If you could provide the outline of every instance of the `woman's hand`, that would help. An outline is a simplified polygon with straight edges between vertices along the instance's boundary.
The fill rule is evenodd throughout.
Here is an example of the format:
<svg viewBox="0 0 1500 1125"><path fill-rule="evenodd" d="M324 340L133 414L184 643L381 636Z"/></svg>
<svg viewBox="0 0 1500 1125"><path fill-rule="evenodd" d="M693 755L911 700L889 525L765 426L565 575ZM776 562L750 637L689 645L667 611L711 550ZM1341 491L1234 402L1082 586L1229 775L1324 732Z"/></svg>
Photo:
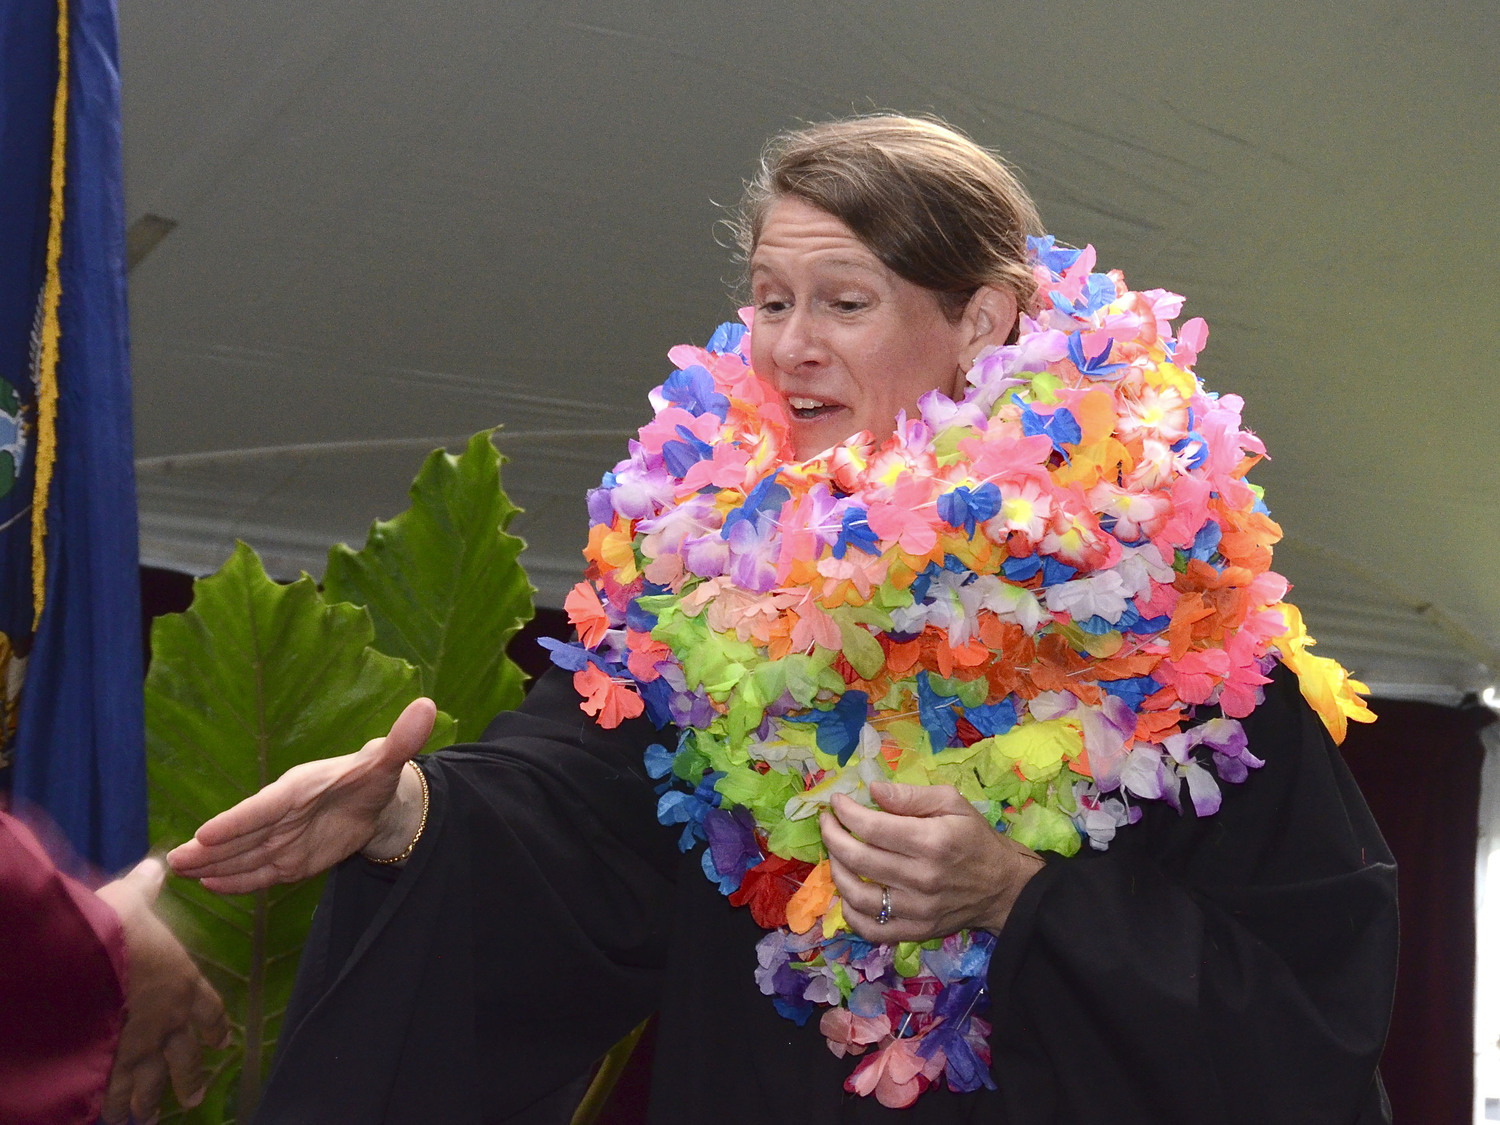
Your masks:
<svg viewBox="0 0 1500 1125"><path fill-rule="evenodd" d="M225 1047L230 1034L221 1000L152 908L163 882L164 868L158 859L143 860L133 870L96 892L119 916L125 944L128 973L127 1016L122 1029L103 1104L103 1118L110 1122L122 1122L133 1115L138 1122L153 1121L169 1081L184 1109L196 1106L204 1096L207 1080L201 1064L201 1045Z"/></svg>
<svg viewBox="0 0 1500 1125"><path fill-rule="evenodd" d="M1045 863L1040 856L996 831L952 786L917 786L877 781L870 789L881 810L868 809L845 796L835 794L830 812L822 814L822 833L846 922L860 937L879 942L922 941L967 928L1000 933L1022 888ZM878 924L883 888L889 888L890 916L886 924Z"/></svg>
<svg viewBox="0 0 1500 1125"><path fill-rule="evenodd" d="M437 709L430 699L419 698L405 708L384 738L373 739L355 753L296 766L257 793L201 825L192 839L170 852L167 859L177 874L200 880L205 888L220 893L242 893L315 875L362 849L374 857L399 855L415 835L421 817L421 783L404 764L420 752L431 732Z"/></svg>

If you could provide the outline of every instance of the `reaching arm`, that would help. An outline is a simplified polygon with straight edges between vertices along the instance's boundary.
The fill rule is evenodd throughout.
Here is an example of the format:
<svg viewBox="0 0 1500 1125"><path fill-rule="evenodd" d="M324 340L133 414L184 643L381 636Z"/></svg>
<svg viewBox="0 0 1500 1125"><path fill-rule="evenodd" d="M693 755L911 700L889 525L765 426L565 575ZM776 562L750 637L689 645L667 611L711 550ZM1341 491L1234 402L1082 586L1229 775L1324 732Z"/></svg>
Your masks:
<svg viewBox="0 0 1500 1125"><path fill-rule="evenodd" d="M605 732L582 712L568 673L551 672L539 680L520 709L500 716L477 742L446 748L423 759L431 790L428 824L407 864L399 872L353 858L333 870L310 932L258 1121L275 1125L331 1120L476 1123L538 1108L569 1093L569 1084L654 1007L665 955L678 853L654 817L656 796L641 761L646 744L663 736L641 720Z"/></svg>
<svg viewBox="0 0 1500 1125"><path fill-rule="evenodd" d="M103 1104L104 1120L121 1123L133 1114L138 1121L152 1120L169 1082L184 1108L196 1106L205 1095L207 1082L201 1063L201 1044L222 1048L230 1036L222 1001L152 908L163 882L164 868L158 859L145 859L127 874L100 889L97 894L118 914L123 933L128 967L127 1015L120 1037Z"/></svg>
<svg viewBox="0 0 1500 1125"><path fill-rule="evenodd" d="M319 874L361 849L376 858L399 854L416 834L422 807L420 782L404 764L420 752L431 732L436 710L430 699L417 699L402 712L386 737L372 740L355 753L296 766L257 793L203 824L191 839L168 854L168 861L179 875L201 880L206 889L221 893L242 893Z"/></svg>
<svg viewBox="0 0 1500 1125"><path fill-rule="evenodd" d="M184 1107L196 1104L204 1092L200 1044L221 1045L228 1032L220 999L152 908L164 875L161 862L150 858L95 893L56 869L29 829L0 811L0 951L0 1040L8 1045L0 1055L0 1121L93 1122L102 1109L106 1120L152 1119L169 1082Z"/></svg>

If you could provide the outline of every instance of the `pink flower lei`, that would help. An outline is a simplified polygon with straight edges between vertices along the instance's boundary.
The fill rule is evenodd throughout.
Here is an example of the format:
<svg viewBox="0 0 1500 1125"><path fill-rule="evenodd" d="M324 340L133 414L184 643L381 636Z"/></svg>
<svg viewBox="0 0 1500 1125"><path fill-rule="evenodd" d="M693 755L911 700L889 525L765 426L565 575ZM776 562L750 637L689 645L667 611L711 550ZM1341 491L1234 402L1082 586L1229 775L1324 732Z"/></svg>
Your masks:
<svg viewBox="0 0 1500 1125"><path fill-rule="evenodd" d="M1029 245L1045 305L1013 344L979 356L960 403L932 391L884 443L862 432L808 462L793 462L781 400L748 366L750 319L718 328L706 348L679 346L668 354L678 369L650 395L656 414L589 500L588 574L565 601L581 642L552 645L554 662L571 670L585 710L607 728L642 713L681 732L675 749L653 744L645 765L661 781L658 818L681 829L683 851L704 840L703 872L769 931L757 947L756 981L783 1015L803 1025L815 1010L833 1053L861 1057L845 1089L903 1107L941 1078L956 1092L990 1086L985 981L994 935L965 931L923 943L871 944L847 929L815 815L840 791L868 805L873 780L952 785L999 829L1029 847L1071 856L1086 842L1100 851L1153 800L1179 809L1183 789L1200 817L1221 804L1220 783L1240 784L1258 766L1239 721L1260 702L1271 665L1286 662L1337 741L1348 719L1371 719L1342 667L1306 651L1311 642L1270 561L1280 531L1245 475L1265 449L1241 424L1241 399L1206 392L1192 368L1209 334L1201 318L1172 328L1183 298L1161 290L1130 291L1119 272L1094 272L1094 249L1063 249L1047 236Z"/></svg>

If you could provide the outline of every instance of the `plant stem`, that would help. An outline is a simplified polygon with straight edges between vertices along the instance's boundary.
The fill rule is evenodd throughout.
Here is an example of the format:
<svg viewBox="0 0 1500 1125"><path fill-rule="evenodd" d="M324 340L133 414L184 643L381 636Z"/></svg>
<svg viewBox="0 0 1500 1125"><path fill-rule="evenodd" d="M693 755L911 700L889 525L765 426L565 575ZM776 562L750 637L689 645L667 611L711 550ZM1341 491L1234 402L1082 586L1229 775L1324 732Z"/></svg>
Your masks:
<svg viewBox="0 0 1500 1125"><path fill-rule="evenodd" d="M242 1125L248 1125L257 1110L261 1085L261 1053L264 1031L264 996L267 929L269 906L269 888L262 888L254 893L250 958L244 1027L244 1051L239 1083L239 1095L236 1119ZM256 699L256 728L258 789L263 789L269 781L269 740L265 701L265 662L253 607L251 607L250 624L256 652L253 664Z"/></svg>
<svg viewBox="0 0 1500 1125"><path fill-rule="evenodd" d="M246 1124L252 1119L258 1104L261 1087L261 1054L264 1032L264 984L269 890L255 891L249 980L246 992L246 1008L244 1026L244 1051L239 1083L239 1094L236 1120Z"/></svg>

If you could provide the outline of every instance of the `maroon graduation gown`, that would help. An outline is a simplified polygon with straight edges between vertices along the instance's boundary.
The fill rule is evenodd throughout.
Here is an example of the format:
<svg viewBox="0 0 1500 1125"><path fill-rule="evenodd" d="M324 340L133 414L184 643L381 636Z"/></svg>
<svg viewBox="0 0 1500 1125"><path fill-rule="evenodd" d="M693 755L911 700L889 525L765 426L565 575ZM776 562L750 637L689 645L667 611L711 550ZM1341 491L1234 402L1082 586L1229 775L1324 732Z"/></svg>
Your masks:
<svg viewBox="0 0 1500 1125"><path fill-rule="evenodd" d="M31 831L16 818L0 811L0 1125L82 1125L98 1117L125 1013L126 955L120 921L113 910L81 883L59 872Z"/></svg>

